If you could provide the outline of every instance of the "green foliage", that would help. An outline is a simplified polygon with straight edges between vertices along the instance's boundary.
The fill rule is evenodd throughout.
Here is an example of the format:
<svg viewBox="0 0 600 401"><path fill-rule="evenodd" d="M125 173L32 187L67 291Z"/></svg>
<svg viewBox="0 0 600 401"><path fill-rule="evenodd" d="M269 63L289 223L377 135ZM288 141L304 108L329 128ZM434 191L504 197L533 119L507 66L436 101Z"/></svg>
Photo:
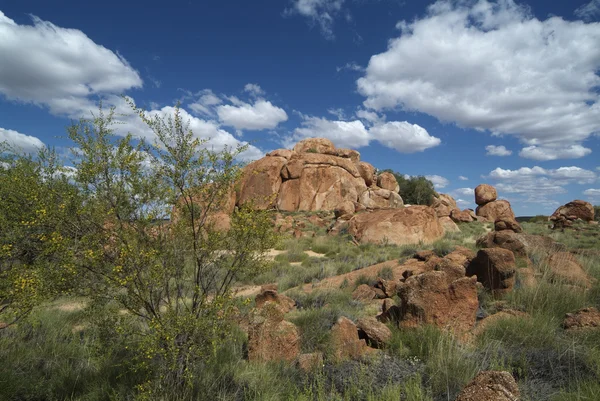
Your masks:
<svg viewBox="0 0 600 401"><path fill-rule="evenodd" d="M125 312L118 321L108 323L117 325L116 333L128 337L134 349L138 368L149 371L151 381L139 387L140 393L156 397L154 380L161 383L162 391L185 393L194 379L194 368L209 363L230 332L230 314L234 306L231 289L239 278L259 274L266 269L264 253L276 243L267 212L257 212L245 207L233 213L229 231L218 228L216 214L223 209L240 173L234 157L245 149L216 151L209 150L207 142L198 140L188 128L176 108L174 115L164 119L157 117L150 119L142 110L134 109L154 133L157 141L151 146L128 135L118 140L113 133L113 111L106 113L101 109L92 121L83 120L69 129L69 136L78 149L75 180L87 199L80 212L85 223L85 234L80 241L78 260L91 289L90 295L96 304L116 303ZM172 214L171 224L162 223Z"/></svg>
<svg viewBox="0 0 600 401"><path fill-rule="evenodd" d="M75 273L74 254L71 244L80 234L78 230L78 208L81 202L77 189L69 182L68 171L58 164L56 153L46 149L40 150L37 156L18 154L0 143L0 320L10 324L30 312L34 306L43 301L68 291L72 286Z"/></svg>
<svg viewBox="0 0 600 401"><path fill-rule="evenodd" d="M433 183L424 176L414 176L407 178L402 174L388 170L384 170L387 172L391 172L396 178L400 187L400 194L406 204L417 205L432 205L436 192Z"/></svg>
<svg viewBox="0 0 600 401"><path fill-rule="evenodd" d="M595 205L594 207L595 217L595 221L600 221L600 205Z"/></svg>

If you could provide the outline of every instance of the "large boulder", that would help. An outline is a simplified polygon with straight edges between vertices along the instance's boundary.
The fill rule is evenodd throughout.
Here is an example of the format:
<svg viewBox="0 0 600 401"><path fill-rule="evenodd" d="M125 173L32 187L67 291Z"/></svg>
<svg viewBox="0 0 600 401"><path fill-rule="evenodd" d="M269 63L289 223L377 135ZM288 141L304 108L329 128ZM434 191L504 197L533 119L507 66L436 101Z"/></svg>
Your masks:
<svg viewBox="0 0 600 401"><path fill-rule="evenodd" d="M398 295L401 301L400 306L400 325L406 327L414 327L424 324L432 324L455 332L461 335L471 330L475 323L477 311L479 306L477 294L476 279L464 277L449 283L447 273L443 271L430 271L409 277L398 286Z"/></svg>
<svg viewBox="0 0 600 401"><path fill-rule="evenodd" d="M300 352L300 336L299 329L292 323L284 320L284 313L277 304L270 302L266 302L261 308L256 310L251 317L248 332L248 358L252 361L292 361L296 359Z"/></svg>
<svg viewBox="0 0 600 401"><path fill-rule="evenodd" d="M462 211L459 209L453 209L451 212L450 217L453 221L462 223L466 223L471 222L475 220L470 210L466 209Z"/></svg>
<svg viewBox="0 0 600 401"><path fill-rule="evenodd" d="M266 286L260 288L260 293L256 295L255 300L255 304L256 308L261 308L269 302L277 304L282 312L286 313L294 309L295 309L295 301L289 297L285 295L277 293L277 289Z"/></svg>
<svg viewBox="0 0 600 401"><path fill-rule="evenodd" d="M556 252L544 260L544 264L548 267L551 279L556 282L563 284L573 285L587 289L592 287L592 280L583 268L582 265L575 255L568 252Z"/></svg>
<svg viewBox="0 0 600 401"><path fill-rule="evenodd" d="M476 214L487 221L495 223L495 228L505 229L509 229L515 232L521 232L522 230L519 224L516 220L514 213L509 202L505 200L496 200L477 207Z"/></svg>
<svg viewBox="0 0 600 401"><path fill-rule="evenodd" d="M355 359L360 357L367 351L368 347L365 340L359 338L357 326L350 319L341 316L331 330L331 337L334 357L339 361L350 358Z"/></svg>
<svg viewBox="0 0 600 401"><path fill-rule="evenodd" d="M328 139L324 138L307 138L297 143L294 147L294 151L298 153L310 153L331 154L335 154L335 147L332 141Z"/></svg>
<svg viewBox="0 0 600 401"><path fill-rule="evenodd" d="M363 161L357 163L357 167L362 178L364 179L365 183L368 187L376 185L377 180L376 171L375 167L368 163Z"/></svg>
<svg viewBox="0 0 600 401"><path fill-rule="evenodd" d="M457 204L453 197L447 194L439 194L436 196L434 196L432 207L435 210L438 217L446 217L450 216L453 210L457 209Z"/></svg>
<svg viewBox="0 0 600 401"><path fill-rule="evenodd" d="M240 206L245 204L251 202L254 208L260 210L264 210L274 207L282 183L281 172L282 168L287 164L287 159L279 156L265 157L251 163L243 169L243 173L239 188L239 192L236 203Z"/></svg>
<svg viewBox="0 0 600 401"><path fill-rule="evenodd" d="M478 186L474 189L475 196L475 200L476 204L480 206L496 200L497 198L497 193L496 189L492 186L487 184L482 184Z"/></svg>
<svg viewBox="0 0 600 401"><path fill-rule="evenodd" d="M455 401L520 401L520 392L517 384L514 378L509 372L501 371L482 371L464 388L458 396Z"/></svg>
<svg viewBox="0 0 600 401"><path fill-rule="evenodd" d="M564 205L559 207L551 216L551 220L557 220L562 217L568 220L573 220L580 219L588 222L594 220L595 213L593 205L591 203L581 200L575 200Z"/></svg>
<svg viewBox="0 0 600 401"><path fill-rule="evenodd" d="M458 232L462 231L460 229L454 221L448 216L444 216L439 218L439 221L443 228L445 233L451 233Z"/></svg>
<svg viewBox="0 0 600 401"><path fill-rule="evenodd" d="M477 280L484 285L484 287L497 293L501 293L509 291L513 289L516 279L516 264L515 257L512 251L501 248L491 248L479 250L476 257L472 260L467 269L467 276L477 276Z"/></svg>
<svg viewBox="0 0 600 401"><path fill-rule="evenodd" d="M365 317L357 320L357 327L359 331L359 337L365 337L367 344L375 348L382 348L391 341L392 334L391 330L384 324L380 322L374 317Z"/></svg>
<svg viewBox="0 0 600 401"><path fill-rule="evenodd" d="M377 178L377 185L381 188L398 193L399 191L399 185L395 177L392 173L386 172L382 172L384 173L379 174Z"/></svg>
<svg viewBox="0 0 600 401"><path fill-rule="evenodd" d="M348 231L359 243L388 243L400 245L409 244L430 243L444 236L444 231L433 209L427 206L412 206L401 209L377 210L355 215L349 222Z"/></svg>
<svg viewBox="0 0 600 401"><path fill-rule="evenodd" d="M563 323L563 327L568 330L576 330L581 329L596 328L600 327L600 311L593 307L590 307L581 309L574 313L570 313L566 314L565 319Z"/></svg>
<svg viewBox="0 0 600 401"><path fill-rule="evenodd" d="M404 204L400 195L396 192L375 187L376 188L369 188L359 196L359 203L367 208L372 209L395 208L401 208Z"/></svg>

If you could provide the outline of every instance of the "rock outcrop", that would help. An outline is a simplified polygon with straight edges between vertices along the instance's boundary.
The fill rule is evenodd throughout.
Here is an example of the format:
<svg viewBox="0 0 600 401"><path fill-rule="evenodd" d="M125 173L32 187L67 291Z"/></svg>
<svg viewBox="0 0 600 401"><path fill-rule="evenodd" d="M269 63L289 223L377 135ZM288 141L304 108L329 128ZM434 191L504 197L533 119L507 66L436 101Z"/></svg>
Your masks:
<svg viewBox="0 0 600 401"><path fill-rule="evenodd" d="M255 310L250 320L248 331L248 356L249 360L258 361L292 361L296 359L300 352L300 336L299 329L292 323L284 320L284 313L280 307L275 302L266 302L263 307Z"/></svg>
<svg viewBox="0 0 600 401"><path fill-rule="evenodd" d="M482 371L464 388L458 396L455 401L520 401L520 392L517 384L514 378L509 372L501 371Z"/></svg>
<svg viewBox="0 0 600 401"><path fill-rule="evenodd" d="M591 288L592 284L592 280L586 272L577 257L568 252L557 252L552 254L544 260L544 264L548 267L551 279L555 282L562 284L572 285L586 289Z"/></svg>
<svg viewBox="0 0 600 401"><path fill-rule="evenodd" d="M592 328L596 328L600 327L600 311L592 306L588 308L584 308L574 313L568 313L565 317L565 319L563 323L563 327L567 330L575 330Z"/></svg>
<svg viewBox="0 0 600 401"><path fill-rule="evenodd" d="M473 278L463 277L448 284L449 279L447 273L442 271L430 271L407 278L404 283L400 283L398 287L398 294L401 300L400 309L400 325L404 327L414 327L424 324L431 324L462 334L468 332L474 326L479 305L477 295L476 280Z"/></svg>
<svg viewBox="0 0 600 401"><path fill-rule="evenodd" d="M588 202L581 200L575 200L559 207L551 216L550 220L553 224L553 228L563 228L572 226L572 222L579 219L588 222L594 221L595 212L593 205Z"/></svg>
<svg viewBox="0 0 600 401"><path fill-rule="evenodd" d="M430 243L440 238L445 234L433 208L426 206L411 206L400 209L384 209L358 214L349 220L348 229L349 234L353 236L355 240L361 243L385 243L401 245L407 244Z"/></svg>
<svg viewBox="0 0 600 401"><path fill-rule="evenodd" d="M431 207L435 210L438 217L450 217L453 210L457 209L457 204L453 197L447 194L439 194L436 196L434 196L433 202Z"/></svg>
<svg viewBox="0 0 600 401"><path fill-rule="evenodd" d="M477 276L477 281L483 284L484 287L496 293L502 293L510 291L514 286L516 279L516 264L515 257L512 251L501 248L491 248L479 250L476 257L472 260L467 269L467 276Z"/></svg>
<svg viewBox="0 0 600 401"><path fill-rule="evenodd" d="M475 188L475 199L478 206L476 210L476 215L485 221L492 222L494 223L496 231L509 230L516 232L522 232L522 228L516 220L515 216L510 204L507 200L497 200L497 193L495 188L486 184L482 184Z"/></svg>
<svg viewBox="0 0 600 401"><path fill-rule="evenodd" d="M404 202L398 193L399 187L394 175L390 173L383 173L377 176L373 166L360 160L360 154L353 150L336 148L330 140L322 138L310 138L297 143L293 150L281 149L271 152L261 159L245 166L237 195L237 206L252 202L253 207L261 210L275 208L284 211L314 211L319 210L332 211L349 202L360 204L369 209L388 208L401 208Z"/></svg>
<svg viewBox="0 0 600 401"><path fill-rule="evenodd" d="M337 320L336 324L332 327L331 332L333 351L334 356L338 361L346 359L355 359L360 357L367 352L369 348L366 343L365 339L360 339L358 333L358 327L349 319L342 316Z"/></svg>

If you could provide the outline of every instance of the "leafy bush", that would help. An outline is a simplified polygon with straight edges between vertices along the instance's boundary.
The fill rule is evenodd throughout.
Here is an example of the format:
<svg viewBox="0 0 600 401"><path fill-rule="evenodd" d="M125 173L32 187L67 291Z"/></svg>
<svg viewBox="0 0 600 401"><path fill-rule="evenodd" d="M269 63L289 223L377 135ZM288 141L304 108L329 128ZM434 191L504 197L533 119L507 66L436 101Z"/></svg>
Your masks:
<svg viewBox="0 0 600 401"><path fill-rule="evenodd" d="M399 192L404 201L404 203L414 205L432 205L436 192L433 183L424 176L418 176L406 177L400 173L389 170L383 170L386 172L390 172L395 176L400 188Z"/></svg>

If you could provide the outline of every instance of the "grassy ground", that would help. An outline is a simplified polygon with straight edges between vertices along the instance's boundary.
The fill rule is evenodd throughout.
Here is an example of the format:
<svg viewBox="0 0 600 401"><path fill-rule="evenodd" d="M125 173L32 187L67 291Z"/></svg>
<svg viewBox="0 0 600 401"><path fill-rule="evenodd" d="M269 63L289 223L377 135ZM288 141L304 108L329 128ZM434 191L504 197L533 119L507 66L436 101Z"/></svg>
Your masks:
<svg viewBox="0 0 600 401"><path fill-rule="evenodd" d="M492 314L501 309L513 309L524 313L492 321L468 341L461 341L436 328L402 329L389 325L394 337L387 348L366 360L335 363L330 357L330 328L341 315L355 319L372 313L370 306L352 299L353 285L304 293L299 286L390 260L404 261L418 250L432 249L439 255L445 255L459 245L475 249L475 239L490 228L478 223L460 224L461 232L451 234L428 246L394 246L356 245L347 236L328 237L323 228L307 225L305 238L284 238L277 247L282 253L273 258L273 269L244 284L275 283L297 302L298 308L285 317L300 328L302 352L324 352L326 365L306 374L291 364L255 364L245 360L246 336L236 331L228 344L217 352L216 362L210 366L196 367L197 387L187 399L204 400L395 400L424 401L452 400L464 385L483 369L508 370L517 378L524 400L600 400L600 329L576 333L565 332L561 326L565 313L589 306L600 306L600 258L595 251L600 249L600 230L597 226L579 225L573 230L552 232L543 221L522 223L526 232L547 235L575 251L589 275L597 279L589 291L581 291L551 277L540 255L531 253L538 284L532 287L520 287L500 299L481 293L481 315ZM95 317L83 308L85 300L63 299L38 309L26 320L13 327L0 331L0 400L134 400L136 386L144 382L144 372L132 370L126 344L94 324ZM383 269L379 275L390 274ZM177 399L166 395L165 400Z"/></svg>

